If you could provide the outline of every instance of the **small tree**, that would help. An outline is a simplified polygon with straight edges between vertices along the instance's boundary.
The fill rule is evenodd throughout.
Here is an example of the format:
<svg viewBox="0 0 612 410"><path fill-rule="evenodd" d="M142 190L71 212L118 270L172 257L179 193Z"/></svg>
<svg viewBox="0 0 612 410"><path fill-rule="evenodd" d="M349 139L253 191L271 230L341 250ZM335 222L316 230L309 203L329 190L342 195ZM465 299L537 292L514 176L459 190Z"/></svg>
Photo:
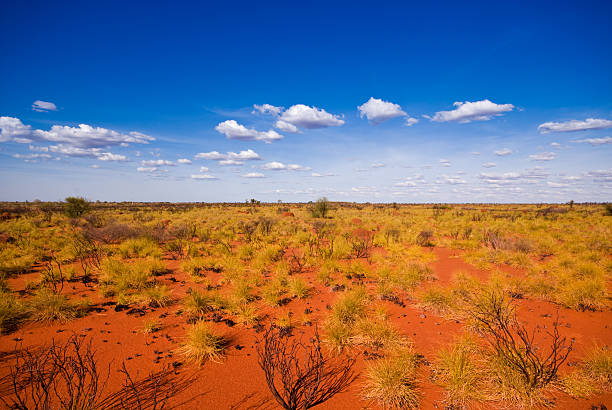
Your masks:
<svg viewBox="0 0 612 410"><path fill-rule="evenodd" d="M330 209L330 205L329 202L326 197L322 197L316 201L311 210L312 216L316 218L325 218Z"/></svg>
<svg viewBox="0 0 612 410"><path fill-rule="evenodd" d="M66 204L65 207L65 211L67 215L73 218L79 217L86 213L90 210L90 206L88 201L81 197L67 197L65 200Z"/></svg>

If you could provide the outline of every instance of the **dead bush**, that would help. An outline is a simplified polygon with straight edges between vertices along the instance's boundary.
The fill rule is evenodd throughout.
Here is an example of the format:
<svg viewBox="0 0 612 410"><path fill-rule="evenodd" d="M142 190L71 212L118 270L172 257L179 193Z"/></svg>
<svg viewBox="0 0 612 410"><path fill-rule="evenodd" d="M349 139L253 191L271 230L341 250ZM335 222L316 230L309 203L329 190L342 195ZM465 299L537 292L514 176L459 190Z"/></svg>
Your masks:
<svg viewBox="0 0 612 410"><path fill-rule="evenodd" d="M344 390L355 380L356 376L352 370L355 362L355 358L335 359L325 358L321 351L320 340L317 330L307 345L297 340L289 341L289 336L281 335L281 331L270 325L257 347L258 362L265 374L267 385L276 401L285 409L289 410L306 409L311 408L324 402Z"/></svg>

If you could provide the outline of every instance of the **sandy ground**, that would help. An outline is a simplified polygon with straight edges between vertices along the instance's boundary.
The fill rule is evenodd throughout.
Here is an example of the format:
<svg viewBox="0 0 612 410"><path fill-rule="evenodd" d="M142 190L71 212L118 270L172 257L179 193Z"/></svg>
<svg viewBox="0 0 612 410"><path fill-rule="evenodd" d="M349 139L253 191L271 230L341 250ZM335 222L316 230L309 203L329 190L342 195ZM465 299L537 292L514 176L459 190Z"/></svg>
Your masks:
<svg viewBox="0 0 612 410"><path fill-rule="evenodd" d="M143 315L115 311L110 299L102 299L99 292L79 284L67 284L65 292L73 298L87 297L94 302L100 311L67 323L47 325L39 324L27 324L12 334L0 336L0 355L3 364L0 368L0 377L8 373L8 355L14 348L36 346L55 340L62 341L74 333L81 334L92 340L100 364L110 363L110 375L107 386L108 392L119 390L124 379L117 371L124 361L132 374L140 377L174 364L177 376L190 377L195 381L188 388L171 400L172 407L188 409L280 409L266 387L264 376L257 363L256 342L259 335L253 327L230 326L223 322L210 324L230 341L224 358L221 363L207 362L199 368L186 362L175 350L180 346L188 326L185 316L180 313L181 303L158 309L146 308ZM558 308L562 334L575 339L575 348L567 361L574 365L595 341L612 347L612 315L611 311L597 312L577 312L542 301L519 300L519 318L530 324L551 327ZM418 352L431 362L437 351L463 332L463 324L421 311L414 303L404 298L405 307L389 302L383 302L389 310L392 320L404 334L413 340ZM296 318L300 318L306 308L312 310L312 318L315 323L325 317L337 294L315 281L314 272L304 272L302 277L315 287L314 295L303 301L294 300L282 307L273 309L262 304L261 315L275 317L281 310L292 311ZM431 264L440 284L447 284L457 270L467 272L485 280L489 273L477 269L463 261L459 251L442 248L434 248L437 260ZM360 376L349 388L318 407L322 409L342 409L379 408L376 404L361 400L359 394L364 379ZM162 281L173 289L173 296L178 300L185 296L188 288L198 288L185 273L181 272L177 261L166 259L170 273L161 277ZM429 366L423 366L420 380L423 396L421 403L423 409L443 408L443 389L429 381ZM556 402L556 409L590 409L592 405L612 405L612 392L582 400L575 400L559 391ZM157 319L163 324L162 330L153 334L143 334L143 321ZM37 273L20 276L10 281L11 288L18 290L23 289L26 281L36 279ZM296 338L312 336L313 327L299 326L292 332ZM359 355L355 370L362 374L367 361L362 354L363 350L356 350L352 353ZM506 272L518 276L522 273L503 268ZM494 404L480 408L498 408ZM564 365L564 371L572 368Z"/></svg>

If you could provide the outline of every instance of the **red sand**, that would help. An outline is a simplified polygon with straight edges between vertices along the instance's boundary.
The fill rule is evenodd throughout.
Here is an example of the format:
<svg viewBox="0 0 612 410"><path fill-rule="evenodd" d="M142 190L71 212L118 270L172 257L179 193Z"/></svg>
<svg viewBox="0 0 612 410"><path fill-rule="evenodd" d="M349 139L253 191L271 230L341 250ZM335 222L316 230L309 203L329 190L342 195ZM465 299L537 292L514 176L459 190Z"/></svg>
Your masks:
<svg viewBox="0 0 612 410"><path fill-rule="evenodd" d="M95 347L100 365L111 362L111 377L107 386L107 392L118 391L123 380L117 372L123 360L131 372L141 377L183 359L175 350L179 347L188 326L184 317L176 314L182 306L178 303L166 308L150 309L141 317L114 311L113 306L105 306L106 311L62 324L28 324L12 334L0 336L0 354L10 351L22 343L24 347L44 344L54 339L60 341L66 340L73 332L90 336ZM187 363L177 368L180 374L189 375L195 373L196 381L190 388L172 399L171 403L179 408L234 409L272 409L279 408L267 388L263 374L258 365L255 345L257 334L254 329L240 326L229 327L224 323L211 323L218 332L229 338L230 344L221 363L208 362L199 368ZM463 324L419 310L412 302L405 299L406 307L383 301L394 322L404 334L414 341L416 349L430 362L435 358L435 352L450 342L463 331ZM568 361L575 363L594 342L612 346L612 312L579 312L559 307L561 333L577 341ZM303 301L295 300L280 308L263 308L261 313L276 317L280 312L291 311L298 322L306 308L311 309L314 323L327 316L327 305L332 304L337 295L315 281L315 272L309 271L301 274L316 289L314 295ZM459 251L441 248L434 248L438 260L431 264L440 284L448 284L456 271L461 271L470 273L485 280L489 273L477 269L462 260ZM557 307L549 302L522 300L518 302L520 319L532 325L551 327ZM359 393L364 379L360 378L352 384L347 391L337 395L317 408L325 409L378 408L376 404L360 400ZM198 288L179 268L179 261L166 260L171 272L161 278L173 291L173 296L179 300L184 297L189 287ZM429 381L429 366L423 366L420 382L423 394L421 405L423 409L443 408L443 389ZM603 394L587 400L575 400L559 391L556 408L565 409L588 408L592 405L612 404L612 393ZM100 299L99 292L88 289L80 284L67 284L64 291L73 298L86 296L99 305L111 299ZM157 319L163 323L163 330L147 335L142 332L143 321ZM18 290L23 289L27 280L32 280L39 274L27 274L10 281L11 288ZM312 335L313 327L299 326L294 332L295 337ZM362 372L366 362L360 354L356 367L356 372ZM5 363L0 369L0 377L7 374L8 368ZM210 275L213 282L218 279L219 275ZM357 349L352 352L358 355L362 351ZM169 281L170 277L176 278L177 282ZM481 408L497 408L485 405Z"/></svg>

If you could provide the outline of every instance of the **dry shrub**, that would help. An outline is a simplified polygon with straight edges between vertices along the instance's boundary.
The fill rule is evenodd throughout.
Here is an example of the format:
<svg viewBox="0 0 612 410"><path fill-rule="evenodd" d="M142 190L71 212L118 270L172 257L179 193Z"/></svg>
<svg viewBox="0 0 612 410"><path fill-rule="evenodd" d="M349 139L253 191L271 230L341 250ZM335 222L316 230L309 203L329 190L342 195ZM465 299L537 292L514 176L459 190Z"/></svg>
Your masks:
<svg viewBox="0 0 612 410"><path fill-rule="evenodd" d="M352 369L355 362L355 358L327 358L322 354L318 332L305 344L297 340L290 341L287 335L281 335L281 331L272 326L267 329L257 347L258 362L265 374L267 385L276 401L285 409L289 410L306 409L319 405L344 390L355 380L356 376Z"/></svg>

